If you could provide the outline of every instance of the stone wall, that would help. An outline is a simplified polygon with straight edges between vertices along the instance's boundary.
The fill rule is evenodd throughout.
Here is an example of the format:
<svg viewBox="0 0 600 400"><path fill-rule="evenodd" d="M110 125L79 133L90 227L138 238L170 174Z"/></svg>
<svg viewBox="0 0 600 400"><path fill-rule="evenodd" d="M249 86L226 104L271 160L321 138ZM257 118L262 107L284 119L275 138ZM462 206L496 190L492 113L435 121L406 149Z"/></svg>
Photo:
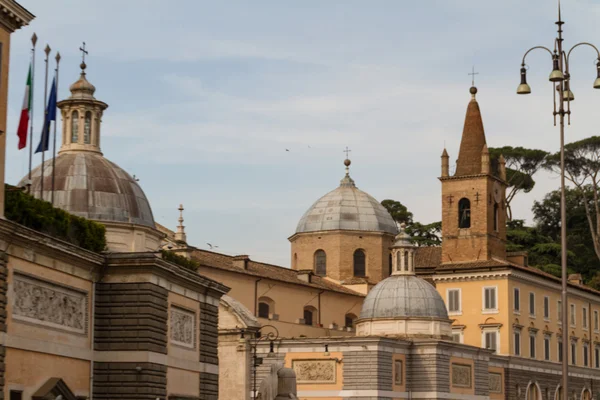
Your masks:
<svg viewBox="0 0 600 400"><path fill-rule="evenodd" d="M343 377L344 383L343 390L382 390L391 391L393 382L393 366L392 353L383 351L352 351L343 353L344 364Z"/></svg>
<svg viewBox="0 0 600 400"><path fill-rule="evenodd" d="M110 400L117 399L154 400L158 398L164 399L167 393L166 388L166 380L167 366L151 363L123 363L113 362L109 363L101 362L94 363L94 398L99 400L104 399Z"/></svg>
<svg viewBox="0 0 600 400"><path fill-rule="evenodd" d="M414 353L407 356L407 390L418 392L450 392L450 356L446 354L416 354Z"/></svg>
<svg viewBox="0 0 600 400"><path fill-rule="evenodd" d="M216 365L218 365L218 307L205 303L200 303L200 362ZM218 375L206 372L200 373L200 400L218 400Z"/></svg>
<svg viewBox="0 0 600 400"><path fill-rule="evenodd" d="M7 303L7 294L8 254L4 252L0 252L0 332L7 332L7 326L6 321L7 315L6 307ZM5 373L6 366L5 359L6 349L4 345L0 345L0 399L4 399Z"/></svg>
<svg viewBox="0 0 600 400"><path fill-rule="evenodd" d="M96 287L95 328L95 350L149 351L167 354L167 327L168 313L167 290L151 283L99 283Z"/></svg>

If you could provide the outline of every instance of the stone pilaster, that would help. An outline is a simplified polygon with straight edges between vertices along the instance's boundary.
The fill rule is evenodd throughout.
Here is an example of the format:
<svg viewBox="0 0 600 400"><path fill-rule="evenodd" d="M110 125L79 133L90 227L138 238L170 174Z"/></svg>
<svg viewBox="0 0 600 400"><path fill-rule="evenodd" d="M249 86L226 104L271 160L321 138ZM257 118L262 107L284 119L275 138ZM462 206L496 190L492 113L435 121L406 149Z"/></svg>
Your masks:
<svg viewBox="0 0 600 400"><path fill-rule="evenodd" d="M7 326L6 322L7 312L6 307L7 303L7 291L8 283L7 285L8 265L8 254L4 252L0 252L0 332L7 332ZM6 349L4 345L0 345L0 400L4 399L5 373L6 366L5 359Z"/></svg>
<svg viewBox="0 0 600 400"><path fill-rule="evenodd" d="M94 365L94 398L99 400L104 399L111 400L116 399L129 400L145 400L166 399L167 366L151 363L144 363L96 362Z"/></svg>
<svg viewBox="0 0 600 400"><path fill-rule="evenodd" d="M393 376L392 374L393 368L392 353L381 351L352 351L343 353L344 365L343 374L344 390L377 390L392 391Z"/></svg>
<svg viewBox="0 0 600 400"><path fill-rule="evenodd" d="M200 350L199 354L200 362L209 364L218 365L218 307L207 303L200 303ZM200 400L218 400L218 375L206 372L202 372L200 375L199 387L200 385Z"/></svg>

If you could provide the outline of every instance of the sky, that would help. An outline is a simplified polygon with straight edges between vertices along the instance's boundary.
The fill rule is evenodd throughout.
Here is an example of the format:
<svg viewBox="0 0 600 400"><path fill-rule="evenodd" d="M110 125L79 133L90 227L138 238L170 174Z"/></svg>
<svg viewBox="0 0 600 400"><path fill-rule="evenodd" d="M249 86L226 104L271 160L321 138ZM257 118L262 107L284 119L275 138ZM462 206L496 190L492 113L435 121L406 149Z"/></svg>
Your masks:
<svg viewBox="0 0 600 400"><path fill-rule="evenodd" d="M30 36L35 32L38 37L34 121L35 145L39 139L43 92L43 46L61 53L59 99L68 97L68 86L78 78L82 41L89 49L87 79L97 87L96 98L110 104L103 117L101 145L104 156L136 176L150 201L156 222L175 229L179 203L183 204L188 243L204 249L211 243L225 254L248 254L252 259L289 267L291 249L287 238L292 235L301 216L319 197L336 188L344 174L344 147L351 148L351 174L358 187L381 201L388 198L403 202L422 224L441 219L440 156L445 145L453 161L457 157L471 83L470 69L475 66L479 100L489 147L518 146L558 151L559 131L553 124L552 86L547 79L552 62L542 50L527 56L528 79L534 93L528 96L516 96L521 59L526 50L537 45L552 47L556 33L557 5L555 0L481 0L361 1L343 0L265 1L172 1L138 0L70 1L20 0L21 4L37 16L33 23L12 35L8 107L7 182L15 184L28 172L28 151L17 151L16 132L30 55ZM572 89L577 100L572 104L572 121L566 132L567 143L597 134L600 91L593 91L596 53L590 48L579 47L571 57ZM595 0L562 0L565 46L584 41L600 44L600 3ZM518 195L513 202L513 216L532 223L532 203L559 186L559 177L542 172L532 193Z"/></svg>

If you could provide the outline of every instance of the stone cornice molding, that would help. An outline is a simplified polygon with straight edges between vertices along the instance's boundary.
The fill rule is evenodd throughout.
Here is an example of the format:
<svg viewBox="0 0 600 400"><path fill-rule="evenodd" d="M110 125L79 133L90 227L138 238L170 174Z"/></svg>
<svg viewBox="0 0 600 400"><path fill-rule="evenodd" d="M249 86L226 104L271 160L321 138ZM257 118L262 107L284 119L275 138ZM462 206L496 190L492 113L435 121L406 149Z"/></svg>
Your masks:
<svg viewBox="0 0 600 400"><path fill-rule="evenodd" d="M219 299L230 290L227 286L201 275L196 272L189 271L178 265L159 258L156 253L112 253L107 255L107 263L105 275L119 276L120 275L142 275L147 272L196 292Z"/></svg>
<svg viewBox="0 0 600 400"><path fill-rule="evenodd" d="M506 270L492 271L464 272L457 273L441 274L438 272L432 276L434 282L446 282L450 281L459 282L469 281L486 280L502 278L505 278L511 275L510 269L504 269Z"/></svg>
<svg viewBox="0 0 600 400"><path fill-rule="evenodd" d="M12 32L29 24L35 17L35 16L14 0L0 0L0 10L1 12L0 23Z"/></svg>
<svg viewBox="0 0 600 400"><path fill-rule="evenodd" d="M488 328L500 328L504 325L501 323L483 323L478 325L482 330Z"/></svg>
<svg viewBox="0 0 600 400"><path fill-rule="evenodd" d="M316 231L295 233L288 238L289 241L292 241L300 237L313 236L319 236L342 235L350 235L354 236L358 235L363 236L371 236L395 238L395 235L387 232L375 231L348 230L347 230L339 229L338 230Z"/></svg>

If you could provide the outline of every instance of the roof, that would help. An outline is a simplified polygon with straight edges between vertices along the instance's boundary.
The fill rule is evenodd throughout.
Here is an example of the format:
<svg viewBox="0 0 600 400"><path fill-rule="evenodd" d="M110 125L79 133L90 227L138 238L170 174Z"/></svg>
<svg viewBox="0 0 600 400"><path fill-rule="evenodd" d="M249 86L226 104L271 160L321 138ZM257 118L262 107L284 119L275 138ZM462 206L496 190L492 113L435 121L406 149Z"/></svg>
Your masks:
<svg viewBox="0 0 600 400"><path fill-rule="evenodd" d="M399 232L395 222L384 206L367 193L360 190L356 187L353 180L346 174L339 187L328 193L316 201L304 214L297 225L296 233L342 230L383 232L395 235Z"/></svg>
<svg viewBox="0 0 600 400"><path fill-rule="evenodd" d="M482 119L480 109L478 103L475 98L476 88L472 88L472 99L468 104L465 121L457 163L455 176L480 174L482 162L482 151L486 141Z"/></svg>
<svg viewBox="0 0 600 400"><path fill-rule="evenodd" d="M191 257L202 264L198 272L201 273L201 268L212 268L253 276L259 277L292 284L298 285L350 295L364 297L364 295L354 291L320 276L311 275L311 282L307 282L299 278L297 271L287 268L264 263L256 262L248 259L246 270L233 264L234 257L223 254L200 249L195 249L191 251Z"/></svg>
<svg viewBox="0 0 600 400"><path fill-rule="evenodd" d="M364 301L360 315L360 319L367 318L437 318L448 319L448 315L445 304L441 296L438 292L431 284L420 278L413 275L392 275L379 283L371 290Z"/></svg>
<svg viewBox="0 0 600 400"><path fill-rule="evenodd" d="M135 179L117 165L97 153L81 151L62 153L55 158L55 181L54 202L55 206L75 215L100 222L118 222L142 225L154 228L155 224L150 204L143 191ZM51 198L52 174L52 159L45 162L43 198L49 202ZM31 192L35 197L40 198L41 184L41 165L32 171ZM17 186L24 186L28 177L26 175Z"/></svg>
<svg viewBox="0 0 600 400"><path fill-rule="evenodd" d="M542 278L550 280L556 283L562 283L561 278L554 276L535 267L528 266L524 266L504 260L493 259L489 260L481 260L469 262L451 263L441 263L441 259L442 247L421 247L417 249L415 259L416 269L426 269L430 268L434 270L436 274L445 274L455 272L473 272L481 270L498 269L504 269L508 268L526 272L536 275ZM568 282L568 286L574 288L582 290L595 295L600 295L600 291L594 289L586 285Z"/></svg>

